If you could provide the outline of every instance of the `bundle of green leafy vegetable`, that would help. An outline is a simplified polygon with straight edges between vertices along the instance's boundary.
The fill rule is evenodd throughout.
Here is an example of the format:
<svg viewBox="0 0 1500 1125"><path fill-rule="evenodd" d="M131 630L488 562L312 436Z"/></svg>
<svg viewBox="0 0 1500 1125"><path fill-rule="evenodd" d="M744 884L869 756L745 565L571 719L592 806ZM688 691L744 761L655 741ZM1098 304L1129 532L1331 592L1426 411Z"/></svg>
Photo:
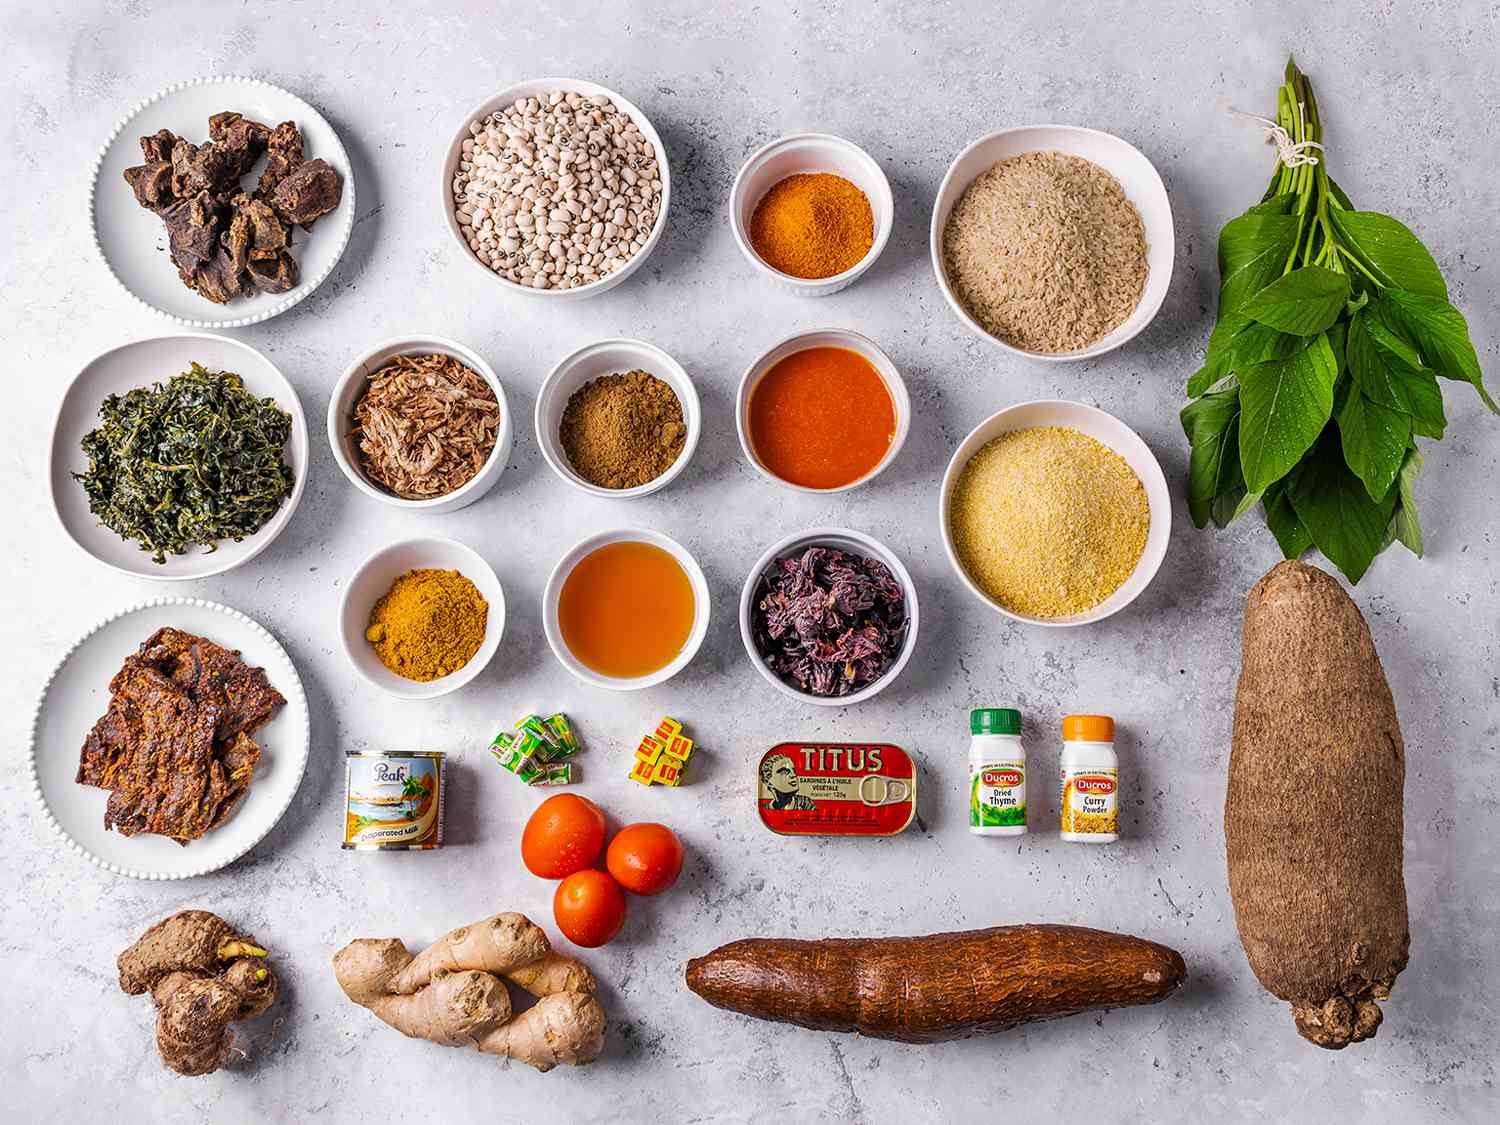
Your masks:
<svg viewBox="0 0 1500 1125"><path fill-rule="evenodd" d="M123 538L136 540L162 565L168 553L182 554L195 544L214 550L219 539L238 541L262 528L293 489L295 477L282 455L291 431L292 417L271 399L257 399L246 391L237 373L211 372L194 362L190 371L174 376L166 383L106 397L100 408L100 425L85 436L81 446L90 463L87 472L74 475L87 493L92 514Z"/></svg>
<svg viewBox="0 0 1500 1125"><path fill-rule="evenodd" d="M1397 540L1420 557L1424 547L1412 488L1423 466L1415 438L1441 438L1447 423L1437 376L1471 383L1492 412L1500 412L1484 387L1464 316L1448 301L1448 288L1431 254L1404 224L1384 214L1356 210L1317 157L1323 132L1308 79L1290 61L1277 98L1277 123L1283 131L1276 171L1264 200L1224 226L1218 243L1221 284L1218 317L1203 367L1190 378L1181 421L1191 443L1188 504L1195 524L1225 526L1258 503L1286 558L1296 558L1314 545L1356 584L1376 555Z"/></svg>

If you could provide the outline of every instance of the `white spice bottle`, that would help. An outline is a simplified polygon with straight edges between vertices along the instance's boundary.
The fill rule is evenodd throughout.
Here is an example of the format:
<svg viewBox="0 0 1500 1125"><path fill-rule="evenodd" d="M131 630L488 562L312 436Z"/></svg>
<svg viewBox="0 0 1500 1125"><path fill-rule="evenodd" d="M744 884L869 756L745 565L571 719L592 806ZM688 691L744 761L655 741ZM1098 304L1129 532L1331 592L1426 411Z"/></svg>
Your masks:
<svg viewBox="0 0 1500 1125"><path fill-rule="evenodd" d="M1114 745L1114 721L1109 715L1067 715L1062 722L1063 750L1060 762L1060 834L1063 841L1102 844L1118 840L1118 760Z"/></svg>
<svg viewBox="0 0 1500 1125"><path fill-rule="evenodd" d="M1016 836L1026 833L1026 752L1021 740L1022 721L1020 711L1009 708L972 709L970 717L971 739L969 759L970 773L970 832L981 835Z"/></svg>

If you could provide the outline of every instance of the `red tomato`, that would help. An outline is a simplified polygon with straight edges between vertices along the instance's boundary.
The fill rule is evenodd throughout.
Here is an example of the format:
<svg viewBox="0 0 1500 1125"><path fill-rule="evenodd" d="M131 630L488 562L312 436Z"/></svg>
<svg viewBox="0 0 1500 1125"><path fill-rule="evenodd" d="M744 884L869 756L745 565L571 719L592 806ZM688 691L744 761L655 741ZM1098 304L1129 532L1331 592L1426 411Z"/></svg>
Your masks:
<svg viewBox="0 0 1500 1125"><path fill-rule="evenodd" d="M616 881L627 890L639 895L655 895L671 887L680 875L684 860L684 850L676 835L665 825L648 822L629 825L621 829L609 844L606 857L606 866Z"/></svg>
<svg viewBox="0 0 1500 1125"><path fill-rule="evenodd" d="M586 869L571 874L560 883L554 897L554 918L559 930L574 944L586 948L594 948L606 944L616 936L624 924L626 905L624 893L610 875L595 869Z"/></svg>
<svg viewBox="0 0 1500 1125"><path fill-rule="evenodd" d="M541 878L560 879L589 867L597 860L603 848L605 833L605 819L599 808L585 798L574 794L558 794L547 799L535 810L524 828L521 843L522 859L528 870Z"/></svg>

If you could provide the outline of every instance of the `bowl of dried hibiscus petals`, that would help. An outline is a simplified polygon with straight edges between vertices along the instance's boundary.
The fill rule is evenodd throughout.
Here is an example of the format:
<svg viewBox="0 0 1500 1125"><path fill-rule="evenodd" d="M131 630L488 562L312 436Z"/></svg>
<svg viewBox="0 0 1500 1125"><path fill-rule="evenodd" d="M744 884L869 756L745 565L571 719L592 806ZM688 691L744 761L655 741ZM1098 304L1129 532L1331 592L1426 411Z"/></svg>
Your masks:
<svg viewBox="0 0 1500 1125"><path fill-rule="evenodd" d="M915 646L918 627L918 603L912 578L897 556L881 542L855 530L829 527L803 531L775 543L755 563L742 590L739 625L746 649L760 674L785 696L815 705L844 706L870 698L886 688L905 667Z"/></svg>
<svg viewBox="0 0 1500 1125"><path fill-rule="evenodd" d="M337 464L358 491L395 507L436 513L453 511L479 500L495 483L509 459L514 434L502 384L487 363L470 348L438 336L412 336L385 341L353 360L336 385L329 404L328 436Z"/></svg>

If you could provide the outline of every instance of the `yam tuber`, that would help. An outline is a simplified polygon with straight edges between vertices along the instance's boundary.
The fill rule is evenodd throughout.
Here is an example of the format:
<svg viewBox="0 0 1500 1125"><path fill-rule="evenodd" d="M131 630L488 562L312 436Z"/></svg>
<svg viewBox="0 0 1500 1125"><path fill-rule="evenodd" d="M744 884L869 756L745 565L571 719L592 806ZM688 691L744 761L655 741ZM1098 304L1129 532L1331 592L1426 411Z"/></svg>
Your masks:
<svg viewBox="0 0 1500 1125"><path fill-rule="evenodd" d="M210 1074L225 1063L234 1038L229 1024L262 1014L275 999L279 989L277 977L265 960L267 953L250 936L238 934L225 920L208 911L190 910L175 914L153 925L117 959L121 989L132 996L150 991L158 1012L157 1043L162 1062L178 1073L191 1076Z"/></svg>
<svg viewBox="0 0 1500 1125"><path fill-rule="evenodd" d="M596 982L585 966L551 951L545 933L522 914L503 913L450 932L414 957L398 939L356 939L333 956L335 976L347 996L405 1035L449 1046L470 1046L485 1053L518 1059L544 1072L561 1063L580 1065L595 1060L602 1048L607 1023L595 995ZM539 998L533 1007L514 1015L504 977Z"/></svg>
<svg viewBox="0 0 1500 1125"><path fill-rule="evenodd" d="M1335 579L1319 569L1296 561L1282 561L1259 581L1249 595L1244 617L1242 670L1237 692L1225 812L1228 875L1239 935L1254 973L1268 991L1291 1004L1297 1031L1316 1045L1335 1050L1373 1036L1383 1017L1377 1001L1386 999L1408 956L1409 934L1402 866L1404 747L1392 697L1368 627L1354 602Z"/></svg>

